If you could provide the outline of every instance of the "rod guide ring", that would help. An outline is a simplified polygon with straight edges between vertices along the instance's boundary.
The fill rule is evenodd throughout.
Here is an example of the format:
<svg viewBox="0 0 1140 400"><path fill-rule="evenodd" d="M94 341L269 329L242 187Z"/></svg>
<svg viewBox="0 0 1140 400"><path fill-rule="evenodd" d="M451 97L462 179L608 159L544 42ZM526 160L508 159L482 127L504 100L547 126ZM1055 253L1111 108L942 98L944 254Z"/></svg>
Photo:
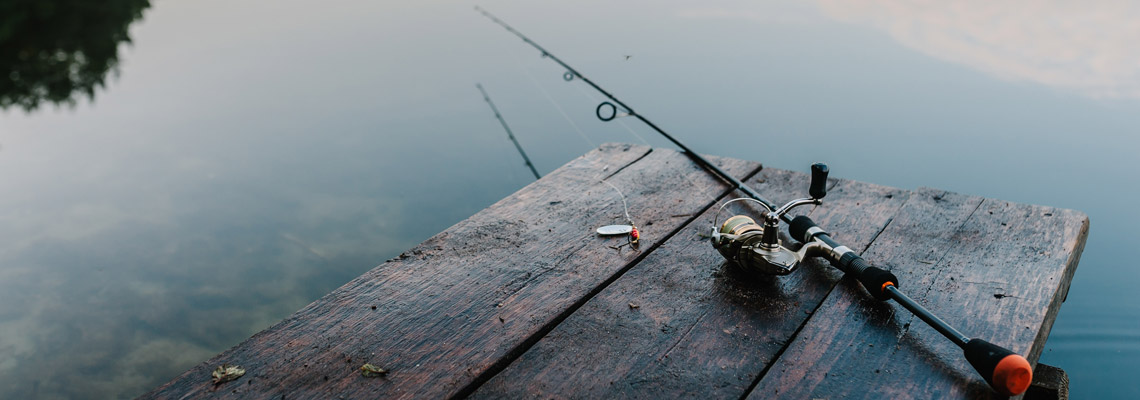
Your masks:
<svg viewBox="0 0 1140 400"><path fill-rule="evenodd" d="M599 104L596 109L596 116L602 121L610 121L617 117L617 107L612 103L607 101ZM607 107L608 106L611 111L608 117L603 115L603 109Z"/></svg>

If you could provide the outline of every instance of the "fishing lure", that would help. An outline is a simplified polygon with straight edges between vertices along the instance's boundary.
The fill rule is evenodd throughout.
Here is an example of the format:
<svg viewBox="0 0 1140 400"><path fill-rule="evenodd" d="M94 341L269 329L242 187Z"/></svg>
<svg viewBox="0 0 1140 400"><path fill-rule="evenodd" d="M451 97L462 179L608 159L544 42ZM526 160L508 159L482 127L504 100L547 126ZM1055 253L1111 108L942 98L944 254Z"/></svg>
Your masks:
<svg viewBox="0 0 1140 400"><path fill-rule="evenodd" d="M606 184L616 191L621 199L623 207L624 215L629 225L609 225L598 228L597 233L602 236L625 234L627 235L628 244L635 250L639 250L639 245L640 233L629 213L628 205L624 195L618 187L607 181L599 179L599 181Z"/></svg>
<svg viewBox="0 0 1140 400"><path fill-rule="evenodd" d="M787 210L798 205L818 202L824 195L827 166L813 166L811 198L796 200L778 208L753 189L707 160L554 55L506 23L479 7L474 9L542 53L543 57L552 60L567 70L562 78L568 82L579 79L609 99L596 107L596 116L604 122L620 117L634 117L683 150L684 154L711 174L727 183L767 209L760 224L749 218L730 218L720 230L713 227L714 246L729 260L749 259L758 267L757 272L789 273L806 254L798 254L781 246L775 234L781 221L788 223L791 236L805 244L802 249L815 250L814 254L821 254L836 268L857 279L874 298L881 301L893 300L932 327L963 350L966 358L992 388L1004 395L1016 395L1026 392L1032 380L1032 368L1023 356L979 338L970 338L943 321L898 289L900 280L889 271L875 267L849 248L838 243L827 232L805 216L791 218L786 215ZM748 244L751 250L742 255L736 251ZM636 238L636 228L631 228L631 245ZM817 182L817 174L824 177Z"/></svg>
<svg viewBox="0 0 1140 400"><path fill-rule="evenodd" d="M630 216L625 198L621 191L616 186L609 182L599 178L599 181L608 185L616 191L621 198L623 204L624 214L629 224L627 225L609 225L601 227L596 230L598 234L603 236L626 235L628 240L627 244L636 250L639 246L640 233L635 224ZM502 116L482 85L477 83L476 86L506 132L509 138L515 146L524 161L526 166L531 170L536 180L542 178L538 172ZM608 170L608 166L603 168L603 171Z"/></svg>

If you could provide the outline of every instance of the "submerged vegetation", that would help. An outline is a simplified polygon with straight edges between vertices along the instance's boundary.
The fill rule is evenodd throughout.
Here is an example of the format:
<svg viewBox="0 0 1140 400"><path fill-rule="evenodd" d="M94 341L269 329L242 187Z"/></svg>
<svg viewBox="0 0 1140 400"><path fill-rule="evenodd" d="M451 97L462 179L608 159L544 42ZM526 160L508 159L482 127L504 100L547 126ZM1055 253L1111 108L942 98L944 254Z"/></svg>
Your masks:
<svg viewBox="0 0 1140 400"><path fill-rule="evenodd" d="M0 108L6 109L17 106L27 111L35 110L45 102L74 105L78 94L84 94L90 99L94 98L96 87L104 87L107 74L117 68L119 45L130 42L129 27L132 22L141 19L144 10L150 6L149 0L5 0L0 2L0 96Z"/></svg>

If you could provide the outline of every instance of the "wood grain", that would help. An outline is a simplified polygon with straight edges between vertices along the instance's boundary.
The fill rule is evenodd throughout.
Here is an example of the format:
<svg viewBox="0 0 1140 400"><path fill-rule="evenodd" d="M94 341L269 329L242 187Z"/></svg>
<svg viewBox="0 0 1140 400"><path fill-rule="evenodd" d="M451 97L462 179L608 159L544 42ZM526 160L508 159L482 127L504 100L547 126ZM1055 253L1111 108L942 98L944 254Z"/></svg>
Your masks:
<svg viewBox="0 0 1140 400"><path fill-rule="evenodd" d="M824 298L840 276L837 270L816 259L786 277L748 278L730 266L701 234L707 234L716 210L712 209L571 316L507 369L476 391L475 398L652 398L739 398ZM850 181L834 182L824 205L816 208L800 208L821 224L834 228L837 235L860 249L869 244L906 199L906 191ZM809 180L805 174L778 170L765 170L749 184L775 202L805 196ZM720 221L735 213L757 214L755 209L736 208L720 216Z"/></svg>
<svg viewBox="0 0 1140 400"><path fill-rule="evenodd" d="M672 216L700 213L728 189L678 152L627 145L604 145L367 273L313 303L279 323L198 366L143 397L154 398L444 398L472 389L532 344L589 295L656 248L664 238L678 231L688 219ZM619 196L598 178L608 176L607 180L623 190L642 233L642 253L607 248L624 240L601 238L592 232L597 226L624 222ZM246 368L244 377L215 387L210 382L210 370L225 362ZM742 179L760 168L757 163L713 158L715 163ZM362 378L359 369L366 361L391 371L382 378Z"/></svg>
<svg viewBox="0 0 1140 400"><path fill-rule="evenodd" d="M608 143L352 281L282 321L143 396L149 398L433 398L473 396L479 398L609 398L613 397L786 398L954 398L995 396L964 359L960 349L893 302L875 302L858 284L819 259L809 260L790 276L750 278L727 264L701 234L707 234L718 202L734 198L729 189L679 152ZM964 332L1006 346L1036 362L1065 296L1088 233L1088 217L1075 211L1006 202L930 189L904 190L832 178L824 205L800 210L868 260L899 275L903 291ZM806 174L760 167L752 162L712 157L712 161L777 202L803 196L809 183ZM621 188L642 234L641 251L611 249L625 240L594 235L597 226L624 222L620 197L601 178ZM248 373L235 381L213 386L209 373L222 362L243 366ZM382 378L364 378L358 369L367 362L391 371ZM737 202L720 219L735 213L757 214L753 206Z"/></svg>
<svg viewBox="0 0 1140 400"><path fill-rule="evenodd" d="M866 252L865 258L899 275L902 291L965 333L1002 345L1036 362L1069 283L1087 233L1088 218L1079 212L993 200L922 188L911 195L903 209ZM982 398L997 396L965 360L960 349L897 304L873 301L854 281L842 281L750 394L749 398Z"/></svg>

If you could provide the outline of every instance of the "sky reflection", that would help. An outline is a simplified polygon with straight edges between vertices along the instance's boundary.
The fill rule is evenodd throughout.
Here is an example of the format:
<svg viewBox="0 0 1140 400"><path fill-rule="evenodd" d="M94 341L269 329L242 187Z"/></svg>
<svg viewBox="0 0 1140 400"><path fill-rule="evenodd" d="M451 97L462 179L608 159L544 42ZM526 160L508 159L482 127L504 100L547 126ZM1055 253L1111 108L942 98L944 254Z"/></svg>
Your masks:
<svg viewBox="0 0 1140 400"><path fill-rule="evenodd" d="M1096 98L1140 98L1140 49L1133 44L1140 35L1140 25L1133 23L1140 15L1140 6L1128 1L1098 2L1094 5L1062 1L977 1L955 2L915 0L902 1L870 0L853 1L819 0L817 11L812 6L750 2L727 7L683 9L678 16L696 18L742 18L764 23L806 23L817 21L816 11L836 20L882 31L899 43L931 57L970 67L1007 80L1040 84Z"/></svg>
<svg viewBox="0 0 1140 400"><path fill-rule="evenodd" d="M392 3L357 0L203 1L157 3L131 31L134 45L123 50L120 73L96 99L73 108L0 112L0 391L18 398L114 398L135 396L257 332L376 265L533 181L474 85L484 85L543 175L604 141L669 145L641 126L599 123L592 115L599 96L560 80L563 71L459 1ZM1127 237L1140 220L1130 159L1140 152L1136 49L1136 8L1129 3L1102 3L1096 8L1065 3L771 2L605 2L543 3L491 1L480 4L549 48L701 153L763 161L769 167L804 170L812 161L827 161L834 176L906 188L929 186L1008 200L1080 209L1093 219L1089 244L1042 361L1067 369L1075 397L1140 397L1140 388L1120 385L1140 357L1139 324L1130 296L1140 271L1132 268Z"/></svg>

